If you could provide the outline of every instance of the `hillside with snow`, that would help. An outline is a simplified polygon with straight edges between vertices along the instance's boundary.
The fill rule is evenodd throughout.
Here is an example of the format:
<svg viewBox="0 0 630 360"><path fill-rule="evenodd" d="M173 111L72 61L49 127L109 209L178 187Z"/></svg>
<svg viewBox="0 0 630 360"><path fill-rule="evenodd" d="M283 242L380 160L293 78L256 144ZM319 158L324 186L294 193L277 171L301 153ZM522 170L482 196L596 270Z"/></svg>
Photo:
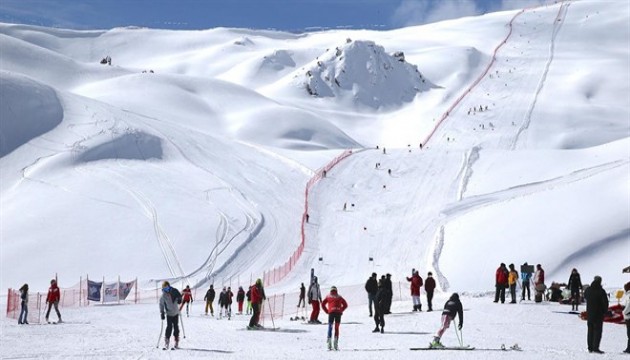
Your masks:
<svg viewBox="0 0 630 360"><path fill-rule="evenodd" d="M41 290L55 273L68 286L84 275L141 279L150 288L150 280L175 279L196 286L229 281L244 283L285 262L299 246L304 225L305 251L287 278L276 286L277 291L292 289L315 269L324 284L353 285L362 283L370 272L389 272L400 280L413 268L437 272L441 290L491 291L494 271L499 263L543 263L550 279L565 282L571 268L578 267L586 278L602 274L607 285L620 286L625 280L619 271L630 262L630 124L627 5L613 2L577 1L387 31L336 30L297 34L272 31L217 28L203 31L175 31L140 28L82 31L0 24L0 121L2 288L16 287L25 280ZM309 192L309 222L303 224L305 184L336 156L350 148L354 154L337 164ZM111 66L99 62L111 55Z"/></svg>

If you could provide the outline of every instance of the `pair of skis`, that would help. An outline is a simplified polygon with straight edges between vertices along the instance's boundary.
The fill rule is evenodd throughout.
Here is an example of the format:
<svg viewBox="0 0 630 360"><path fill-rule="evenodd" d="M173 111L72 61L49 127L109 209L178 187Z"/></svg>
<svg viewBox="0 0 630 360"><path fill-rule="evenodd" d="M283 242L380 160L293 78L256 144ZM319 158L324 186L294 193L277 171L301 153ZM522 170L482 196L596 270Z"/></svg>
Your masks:
<svg viewBox="0 0 630 360"><path fill-rule="evenodd" d="M413 351L428 350L471 350L494 351L522 351L522 348L517 344L507 347L503 343L500 348L479 348L473 347L469 345L459 346L448 346L432 347L434 346L415 348L409 348Z"/></svg>

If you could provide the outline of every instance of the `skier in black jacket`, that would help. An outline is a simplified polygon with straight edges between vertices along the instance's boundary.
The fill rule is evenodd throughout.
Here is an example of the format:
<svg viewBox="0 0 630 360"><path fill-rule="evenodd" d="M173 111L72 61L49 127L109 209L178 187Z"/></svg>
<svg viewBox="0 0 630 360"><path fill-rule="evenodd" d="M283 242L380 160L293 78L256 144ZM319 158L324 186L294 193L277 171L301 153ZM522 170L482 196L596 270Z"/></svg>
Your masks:
<svg viewBox="0 0 630 360"><path fill-rule="evenodd" d="M384 318L386 310L386 290L384 289L383 280L381 279L378 283L377 288L377 292L374 298L374 321L376 325L375 329L372 331L375 333L380 331L382 334L384 331L384 327L385 323Z"/></svg>
<svg viewBox="0 0 630 360"><path fill-rule="evenodd" d="M212 284L210 287L207 291L204 297L205 302L206 301L205 313L207 316L209 310L211 311L211 315L214 316L213 303L215 296L215 291Z"/></svg>
<svg viewBox="0 0 630 360"><path fill-rule="evenodd" d="M572 311L578 311L578 307L580 302L580 292L582 289L582 284L581 280L580 275L575 267L572 271L567 285L571 292L572 304Z"/></svg>
<svg viewBox="0 0 630 360"><path fill-rule="evenodd" d="M373 316L373 312L372 307L376 295L378 290L377 275L376 273L372 273L371 277L367 280L365 285L365 289L368 295L369 316L371 317Z"/></svg>
<svg viewBox="0 0 630 360"><path fill-rule="evenodd" d="M441 344L440 340L444 332L449 328L450 324L455 318L456 314L459 316L459 320L458 329L461 330L463 326L463 307L461 302L457 293L453 293L449 300L445 303L444 309L442 313L442 324L436 335L430 345L432 347L445 347Z"/></svg>
<svg viewBox="0 0 630 360"><path fill-rule="evenodd" d="M588 329L587 334L587 339L588 351L591 353L604 353L599 348L602 335L604 316L608 310L609 304L607 295L601 285L602 279L600 276L595 276L594 279L589 288L586 289L584 295L587 305L587 325Z"/></svg>

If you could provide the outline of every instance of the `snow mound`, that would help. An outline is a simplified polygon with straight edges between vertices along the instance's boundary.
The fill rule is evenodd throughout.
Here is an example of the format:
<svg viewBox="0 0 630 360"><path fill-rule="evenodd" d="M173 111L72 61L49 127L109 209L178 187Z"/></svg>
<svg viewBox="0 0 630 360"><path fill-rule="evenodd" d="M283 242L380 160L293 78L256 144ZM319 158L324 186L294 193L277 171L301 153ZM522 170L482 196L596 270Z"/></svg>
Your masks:
<svg viewBox="0 0 630 360"><path fill-rule="evenodd" d="M162 147L162 140L158 137L141 131L137 131L124 134L112 140L93 147L89 148L80 155L78 159L79 162L88 162L112 159L120 159L135 160L162 159L163 152Z"/></svg>
<svg viewBox="0 0 630 360"><path fill-rule="evenodd" d="M63 118L63 110L55 92L52 88L37 82L27 77L4 71L0 71L0 157L4 156L33 139L53 129L60 124Z"/></svg>
<svg viewBox="0 0 630 360"><path fill-rule="evenodd" d="M402 52L387 54L382 46L377 45L372 41L353 41L348 39L343 46L328 50L315 61L308 65L303 75L305 89L311 95L317 97L345 97L352 96L354 102L374 108L398 106L412 101L417 93L429 90L434 85L421 74L416 66L408 63Z"/></svg>

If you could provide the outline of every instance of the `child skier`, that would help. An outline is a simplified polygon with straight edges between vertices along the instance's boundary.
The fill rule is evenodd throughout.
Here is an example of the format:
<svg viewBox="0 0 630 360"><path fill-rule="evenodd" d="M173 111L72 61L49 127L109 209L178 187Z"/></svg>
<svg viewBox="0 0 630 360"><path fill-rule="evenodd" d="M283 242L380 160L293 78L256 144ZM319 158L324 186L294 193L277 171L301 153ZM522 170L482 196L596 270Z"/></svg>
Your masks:
<svg viewBox="0 0 630 360"><path fill-rule="evenodd" d="M330 294L322 301L322 307L324 312L328 314L328 333L327 340L328 350L333 350L333 343L331 343L332 331L334 322L335 333L334 342L334 350L338 350L339 328L342 314L348 305L344 298L339 295L335 286L331 286Z"/></svg>
<svg viewBox="0 0 630 360"><path fill-rule="evenodd" d="M440 341L443 334L449 327L452 320L454 320L456 315L460 316L459 317L459 322L458 329L461 330L463 326L463 309L462 304L457 293L453 293L449 300L446 303L442 315L442 324L436 335L430 345L430 347L444 347Z"/></svg>
<svg viewBox="0 0 630 360"><path fill-rule="evenodd" d="M183 299L181 304L179 308L180 313L185 304L186 306L186 312L187 318L189 315L189 306L192 302L193 301L192 292L189 286L188 284L185 289L182 292Z"/></svg>

